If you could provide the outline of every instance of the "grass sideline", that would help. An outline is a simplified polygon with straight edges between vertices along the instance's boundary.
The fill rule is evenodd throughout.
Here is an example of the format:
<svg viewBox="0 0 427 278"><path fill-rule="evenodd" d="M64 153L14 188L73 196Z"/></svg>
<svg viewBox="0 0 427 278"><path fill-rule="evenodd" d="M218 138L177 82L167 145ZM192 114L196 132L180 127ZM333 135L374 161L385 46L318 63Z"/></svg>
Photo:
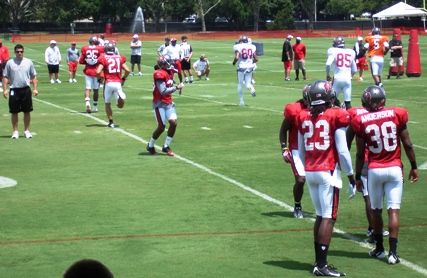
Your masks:
<svg viewBox="0 0 427 278"><path fill-rule="evenodd" d="M0 277L60 277L67 267L77 260L84 258L98 259L110 268L116 277L310 277L313 262L312 223L309 219L294 219L289 209L293 206L292 191L293 179L290 168L282 161L278 136L284 105L300 98L304 82L284 82L283 66L280 61L283 40L267 39L263 41L265 55L261 57L255 74L257 97L253 98L244 90L246 107L239 107L235 71L231 63L233 41L191 41L197 59L204 52L212 65L211 81L198 81L184 87L182 96L174 95L178 116L178 128L171 147L177 155L173 158L162 155L149 157L145 148L155 126L151 105L152 73L159 41L143 42L143 76L129 77L124 88L127 95L125 107L121 110L113 107L114 119L119 128L109 130L102 99L97 114L86 115L84 104L83 68L79 65L77 83L68 83L66 64L61 65L61 84L50 84L44 59L45 43L25 44L25 56L34 60L38 74L40 94L34 101L31 130L34 134L33 139L11 140L11 126L6 99L1 106L0 138L3 163L0 175L17 180L18 186L0 189L0 212L2 226L0 230ZM349 202L343 191L336 228L346 234L334 233L328 260L351 277L371 277L374 272L385 276L426 277L427 259L421 255L427 252L424 189L426 185L424 170L420 170L420 180L415 184L406 183L403 197L398 251L405 263L394 266L368 257L368 246L361 244L367 227L361 194ZM382 79L387 95L387 106L401 106L408 109L410 122L408 127L420 167L427 159L427 144L425 110L425 78L422 74L420 78ZM325 77L326 50L331 44L332 38L302 39L307 47L307 83ZM365 82L353 82L352 105L358 106L362 90L373 82L368 72L364 72ZM307 189L302 200L305 216L310 217L314 212ZM129 43L119 42L119 50L129 59ZM420 37L420 53L425 53L426 38ZM68 48L68 44L58 43L62 53ZM347 47L352 47L355 39L346 39ZM22 114L20 115L19 132L23 134ZM158 147L165 141L163 134L157 142ZM409 37L403 36L405 51ZM405 167L409 167L408 159L403 155ZM421 56L422 68L427 65ZM13 44L8 44L9 49L13 52Z"/></svg>

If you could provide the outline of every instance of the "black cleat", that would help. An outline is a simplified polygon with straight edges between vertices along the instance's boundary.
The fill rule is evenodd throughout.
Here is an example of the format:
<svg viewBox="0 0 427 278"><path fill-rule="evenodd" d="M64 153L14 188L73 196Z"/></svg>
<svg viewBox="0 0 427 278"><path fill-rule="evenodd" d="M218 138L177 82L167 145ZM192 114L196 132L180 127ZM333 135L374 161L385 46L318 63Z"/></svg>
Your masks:
<svg viewBox="0 0 427 278"><path fill-rule="evenodd" d="M317 267L319 266L315 266L313 270L313 275L316 276L324 276L339 277L346 276L346 274L341 272L336 271L334 268L327 265L326 265L322 268Z"/></svg>
<svg viewBox="0 0 427 278"><path fill-rule="evenodd" d="M157 155L157 152L156 152L154 147L152 147L150 148L148 143L146 149L150 154L150 155L154 156Z"/></svg>

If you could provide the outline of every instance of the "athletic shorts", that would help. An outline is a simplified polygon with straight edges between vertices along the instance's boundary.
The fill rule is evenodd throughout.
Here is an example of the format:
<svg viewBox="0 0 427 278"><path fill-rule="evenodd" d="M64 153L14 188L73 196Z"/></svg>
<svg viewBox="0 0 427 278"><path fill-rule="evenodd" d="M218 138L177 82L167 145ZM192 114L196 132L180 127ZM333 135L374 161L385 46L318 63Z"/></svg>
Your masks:
<svg viewBox="0 0 427 278"><path fill-rule="evenodd" d="M85 89L90 90L92 89L97 90L99 89L99 85L100 85L96 77L93 77L85 75Z"/></svg>
<svg viewBox="0 0 427 278"><path fill-rule="evenodd" d="M174 60L175 65L175 69L177 69L177 73L180 74L182 73L182 68L181 61L179 60Z"/></svg>
<svg viewBox="0 0 427 278"><path fill-rule="evenodd" d="M141 62L141 55L131 55L131 64L140 64Z"/></svg>
<svg viewBox="0 0 427 278"><path fill-rule="evenodd" d="M121 83L122 82L108 82L105 84L104 91L104 102L107 103L111 103L112 96L113 97L114 97L116 101L115 102L117 106L119 95L124 101L126 98L126 96L122 90Z"/></svg>
<svg viewBox="0 0 427 278"><path fill-rule="evenodd" d="M74 62L69 62L68 64L70 73L71 72L76 72L78 64L78 62L76 61Z"/></svg>
<svg viewBox="0 0 427 278"><path fill-rule="evenodd" d="M59 65L48 65L48 70L49 74L55 74L59 72Z"/></svg>
<svg viewBox="0 0 427 278"><path fill-rule="evenodd" d="M175 120L177 119L177 116L176 111L174 105L171 105L167 107L169 108L160 107L156 107L154 110L154 113L156 120L158 124L163 123L161 124L166 125L166 121Z"/></svg>
<svg viewBox="0 0 427 278"><path fill-rule="evenodd" d="M191 68L191 62L189 59L188 63L185 59L182 59L181 62L182 70L190 70Z"/></svg>
<svg viewBox="0 0 427 278"><path fill-rule="evenodd" d="M291 70L292 68L292 61L287 61L283 62L284 64L284 69L287 70Z"/></svg>
<svg viewBox="0 0 427 278"><path fill-rule="evenodd" d="M367 70L366 66L364 65L367 65L366 61L366 57L362 57L360 58L356 58L356 66L358 70L364 69L362 70Z"/></svg>
<svg viewBox="0 0 427 278"><path fill-rule="evenodd" d="M21 112L29 112L33 111L32 98L32 93L30 87L26 87L22 88L10 88L9 93L9 111L11 114L15 114Z"/></svg>

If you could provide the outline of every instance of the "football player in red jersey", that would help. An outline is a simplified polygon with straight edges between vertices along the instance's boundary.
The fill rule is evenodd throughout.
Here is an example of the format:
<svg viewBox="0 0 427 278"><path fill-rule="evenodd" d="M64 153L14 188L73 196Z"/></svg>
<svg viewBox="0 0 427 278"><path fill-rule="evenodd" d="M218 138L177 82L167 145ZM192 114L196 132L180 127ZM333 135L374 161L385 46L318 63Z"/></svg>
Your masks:
<svg viewBox="0 0 427 278"><path fill-rule="evenodd" d="M395 264L400 262L397 250L399 223L399 215L403 186L403 165L401 159L401 142L411 165L409 176L411 183L418 181L418 171L414 152L407 128L408 116L407 110L399 107L385 108L386 94L381 86L369 86L364 91L362 97L362 104L370 113L359 115L352 119L351 124L352 128L358 137L356 141L357 148L356 161L356 178L358 187L362 186L361 173L365 156L365 148L368 148L368 178L367 185L373 214L374 236L377 247L369 252L370 257L385 258L382 233L383 225L382 212L384 195L389 218L389 245L388 264Z"/></svg>
<svg viewBox="0 0 427 278"><path fill-rule="evenodd" d="M127 59L122 55L115 54L115 45L112 43L108 43L104 48L104 54L100 56L99 61L99 65L97 69L97 75L98 79L101 78L101 72L104 72L106 83L104 90L104 97L106 113L109 121L108 127L115 127L113 120L111 105L111 99L113 95L116 100L116 104L119 108L123 108L126 97L122 89L122 87L126 79L129 75L130 71L129 67L125 64ZM122 70L124 70L124 74L122 78Z"/></svg>
<svg viewBox="0 0 427 278"><path fill-rule="evenodd" d="M347 146L345 130L350 122L349 114L343 109L331 108L335 99L335 94L329 82L325 80L318 80L311 84L308 93L311 108L301 111L298 118L297 125L299 130L298 141L298 149L305 167L306 179L312 201L315 208L316 216L314 227L315 265L313 271L314 276L345 276L345 273L338 272L327 264L327 256L332 234L333 228L337 218L339 196L342 186L341 173L339 163L343 168L352 186L356 184L354 179L351 158Z"/></svg>
<svg viewBox="0 0 427 278"><path fill-rule="evenodd" d="M175 104L172 99L172 95L176 90L180 93L183 87L182 82L176 86L173 86L173 74L175 70L174 66L174 62L169 55L163 55L157 59L157 64L158 68L153 75L154 82L153 87L153 96L152 105L158 126L154 131L146 149L148 150L151 155L157 155L154 145L156 141L165 129L166 121L170 122L165 142L162 148L162 152L166 153L169 156L174 156L173 152L169 147L175 133L177 125L177 116L175 108Z"/></svg>
<svg viewBox="0 0 427 278"><path fill-rule="evenodd" d="M284 109L284 117L279 134L279 138L281 145L283 158L285 162L290 164L295 178L295 183L293 187L294 205L294 218L303 218L301 202L304 190L305 174L304 166L299 156L298 149L298 128L296 125L297 117L302 110L308 108L308 90L311 84L307 84L303 89L302 94L303 94L303 98L294 103L287 104Z"/></svg>
<svg viewBox="0 0 427 278"><path fill-rule="evenodd" d="M89 40L89 45L82 47L81 52L79 63L85 65L83 71L85 75L85 97L86 109L87 113L98 112L97 106L99 95L99 84L96 73L99 64L98 59L104 51L104 47L99 45L97 36L92 36ZM90 102L90 92L93 88L93 109L91 109Z"/></svg>
<svg viewBox="0 0 427 278"><path fill-rule="evenodd" d="M363 183L363 188L357 188L357 191L362 192L365 203L365 210L368 222L368 227L366 235L369 238L365 241L368 243L375 243L373 236L373 211L370 204L369 195L367 184L367 170L368 160L367 156L369 151L366 148L365 155L364 164L361 173L361 179ZM351 119L352 119L359 115L364 114L369 112L363 107L357 107L355 108L351 108L346 111L349 113ZM350 124L346 131L347 142L348 148L350 151L352 142L355 137L355 134ZM355 188L349 188L347 192L353 191L353 194L350 199L354 196L356 191ZM383 230L383 236L387 236L389 234L388 230Z"/></svg>

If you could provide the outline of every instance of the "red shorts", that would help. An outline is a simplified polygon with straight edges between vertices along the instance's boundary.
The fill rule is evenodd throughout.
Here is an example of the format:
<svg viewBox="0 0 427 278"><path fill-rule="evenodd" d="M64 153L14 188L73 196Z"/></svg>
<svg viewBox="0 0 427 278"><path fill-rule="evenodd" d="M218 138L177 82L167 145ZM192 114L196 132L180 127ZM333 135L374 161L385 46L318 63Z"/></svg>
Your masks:
<svg viewBox="0 0 427 278"><path fill-rule="evenodd" d="M356 61L356 65L358 70L362 69L367 70L368 70L365 65L367 65L366 58L367 57L360 57L362 58L357 58Z"/></svg>
<svg viewBox="0 0 427 278"><path fill-rule="evenodd" d="M284 64L284 69L287 70L291 70L292 68L292 61L285 61Z"/></svg>
<svg viewBox="0 0 427 278"><path fill-rule="evenodd" d="M175 68L176 68L178 72L176 73L181 74L182 72L182 67L181 62L182 61L178 60L173 61L175 62Z"/></svg>
<svg viewBox="0 0 427 278"><path fill-rule="evenodd" d="M77 60L76 62L69 62L68 64L70 73L71 72L76 72L78 64Z"/></svg>

